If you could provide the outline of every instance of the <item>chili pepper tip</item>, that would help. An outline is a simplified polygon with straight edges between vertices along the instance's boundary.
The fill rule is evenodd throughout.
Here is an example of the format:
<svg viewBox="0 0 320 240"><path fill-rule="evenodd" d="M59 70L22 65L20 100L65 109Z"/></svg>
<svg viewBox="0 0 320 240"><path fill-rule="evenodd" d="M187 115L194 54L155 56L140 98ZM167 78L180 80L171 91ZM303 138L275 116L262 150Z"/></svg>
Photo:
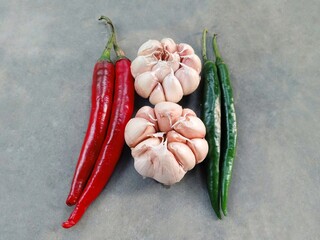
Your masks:
<svg viewBox="0 0 320 240"><path fill-rule="evenodd" d="M76 204L77 200L72 194L70 197L69 195L66 201L66 203L68 206L72 206Z"/></svg>
<svg viewBox="0 0 320 240"><path fill-rule="evenodd" d="M225 216L229 215L228 214L226 209L222 209L222 211L224 215Z"/></svg>
<svg viewBox="0 0 320 240"><path fill-rule="evenodd" d="M62 225L63 228L70 228L75 225L75 222L74 221L70 221L68 220L62 223Z"/></svg>

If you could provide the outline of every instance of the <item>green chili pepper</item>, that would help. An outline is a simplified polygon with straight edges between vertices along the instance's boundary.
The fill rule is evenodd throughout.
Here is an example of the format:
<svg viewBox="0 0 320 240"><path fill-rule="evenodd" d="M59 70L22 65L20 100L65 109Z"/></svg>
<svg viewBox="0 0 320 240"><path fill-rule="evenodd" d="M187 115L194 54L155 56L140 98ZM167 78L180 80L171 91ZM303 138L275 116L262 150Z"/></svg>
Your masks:
<svg viewBox="0 0 320 240"><path fill-rule="evenodd" d="M224 62L219 51L217 42L215 34L213 40L213 48L216 59L216 64L218 72L219 79L222 91L222 137L221 160L222 166L220 175L221 177L221 205L222 211L225 216L227 215L227 208L228 194L231 181L232 175L233 164L236 153L237 135L237 131L236 116L234 104L233 93L228 70L227 66Z"/></svg>
<svg viewBox="0 0 320 240"><path fill-rule="evenodd" d="M209 151L207 156L206 163L207 186L211 204L218 218L221 219L220 205L219 182L219 166L220 152L221 130L221 115L220 111L221 107L220 90L217 68L214 62L207 59L206 50L206 34L207 30L206 29L203 31L202 42L202 53L204 64L202 72L204 84L203 87L203 112L202 116L204 123L206 127L206 138L208 142L209 146Z"/></svg>

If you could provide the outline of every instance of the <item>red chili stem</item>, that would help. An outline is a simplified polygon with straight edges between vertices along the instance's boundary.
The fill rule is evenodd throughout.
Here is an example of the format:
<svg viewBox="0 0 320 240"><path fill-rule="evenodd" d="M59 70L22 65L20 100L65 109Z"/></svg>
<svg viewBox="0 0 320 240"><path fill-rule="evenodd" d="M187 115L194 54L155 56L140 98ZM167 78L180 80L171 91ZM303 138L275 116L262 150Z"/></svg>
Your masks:
<svg viewBox="0 0 320 240"><path fill-rule="evenodd" d="M108 43L101 57L95 65L92 80L92 89L91 110L89 122L83 144L81 149L71 185L70 192L66 200L66 204L70 206L76 204L85 187L94 167L96 161L98 157L104 141L110 116L113 97L115 69L114 65L110 60L110 53L113 43L113 34L109 39Z"/></svg>
<svg viewBox="0 0 320 240"><path fill-rule="evenodd" d="M118 59L126 58L124 51L121 49L117 42L116 37L116 33L115 28L112 22L109 18L105 16L102 16L98 19L101 20L105 20L107 24L109 24L111 27L113 35L114 35L113 42L114 49L116 53Z"/></svg>

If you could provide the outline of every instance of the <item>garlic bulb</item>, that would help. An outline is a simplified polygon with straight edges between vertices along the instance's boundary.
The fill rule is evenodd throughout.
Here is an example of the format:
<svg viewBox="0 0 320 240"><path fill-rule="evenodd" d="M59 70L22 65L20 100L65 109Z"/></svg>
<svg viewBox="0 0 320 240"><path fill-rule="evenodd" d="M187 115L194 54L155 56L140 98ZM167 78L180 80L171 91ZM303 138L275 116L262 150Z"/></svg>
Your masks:
<svg viewBox="0 0 320 240"><path fill-rule="evenodd" d="M127 144L131 149L131 152L134 159L134 166L138 173L144 177L150 177L161 183L167 185L171 185L180 181L189 170L193 169L195 165L203 161L208 152L208 144L205 138L206 130L204 124L191 109L183 109L180 105L170 102L160 102L153 107L145 106L138 110L135 117L129 121L125 129L125 140Z"/></svg>
<svg viewBox="0 0 320 240"><path fill-rule="evenodd" d="M196 90L199 85L200 80L201 62L200 58L195 54L193 48L189 45L185 43L176 44L172 38L164 38L160 41L156 40L149 40L141 45L138 51L137 58L134 59L131 66L131 72L135 79L135 87L137 94L144 98L149 98L150 103L155 104L165 101L178 102L182 99L183 95L187 95Z"/></svg>

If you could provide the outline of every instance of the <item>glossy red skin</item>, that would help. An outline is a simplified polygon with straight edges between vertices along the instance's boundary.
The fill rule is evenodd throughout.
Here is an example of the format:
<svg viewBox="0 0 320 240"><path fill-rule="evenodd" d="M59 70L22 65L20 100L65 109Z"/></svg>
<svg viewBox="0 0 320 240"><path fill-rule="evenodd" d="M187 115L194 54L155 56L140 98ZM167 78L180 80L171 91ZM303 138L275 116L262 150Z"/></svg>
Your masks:
<svg viewBox="0 0 320 240"><path fill-rule="evenodd" d="M61 225L65 228L69 228L76 224L79 221L89 205L97 198L109 180L120 157L124 144L124 130L127 123L131 118L134 108L134 81L130 71L130 60L126 59L121 59L116 62L116 78L114 99L110 121L108 128L108 132L98 159L96 162L94 169L85 189L68 220Z"/></svg>
<svg viewBox="0 0 320 240"><path fill-rule="evenodd" d="M115 69L114 65L112 62L105 60L100 60L95 65L92 80L92 103L90 117L85 138L82 147L78 160L71 186L70 192L65 203L70 206L76 204L84 189L91 174L96 161L99 155L105 138L111 112L113 96Z"/></svg>

